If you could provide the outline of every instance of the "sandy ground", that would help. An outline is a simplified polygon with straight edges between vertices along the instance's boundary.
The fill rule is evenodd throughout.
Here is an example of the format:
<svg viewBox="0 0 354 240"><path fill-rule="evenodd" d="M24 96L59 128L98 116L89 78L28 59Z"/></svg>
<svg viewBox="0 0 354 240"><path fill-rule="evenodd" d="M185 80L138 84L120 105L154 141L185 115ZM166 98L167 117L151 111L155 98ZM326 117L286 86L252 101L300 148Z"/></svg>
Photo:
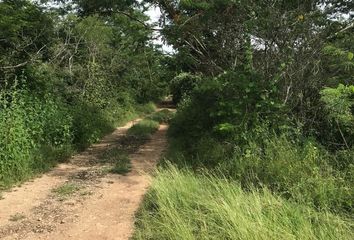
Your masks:
<svg viewBox="0 0 354 240"><path fill-rule="evenodd" d="M43 239L59 240L68 239L102 240L107 239L129 239L133 232L134 224L134 216L150 184L150 175L166 146L166 125L161 125L158 132L135 152L129 155L132 165L131 171L125 175L110 174L103 171L102 165L97 164L103 152L118 143L119 139L123 138L126 132L137 120L117 129L117 130L103 139L99 144L95 144L84 152L71 158L70 162L66 164L61 164L50 172L19 187L14 188L10 191L2 194L3 198L0 202L0 239L28 239L32 240ZM52 190L72 183L75 187L75 192L67 197L59 197Z"/></svg>

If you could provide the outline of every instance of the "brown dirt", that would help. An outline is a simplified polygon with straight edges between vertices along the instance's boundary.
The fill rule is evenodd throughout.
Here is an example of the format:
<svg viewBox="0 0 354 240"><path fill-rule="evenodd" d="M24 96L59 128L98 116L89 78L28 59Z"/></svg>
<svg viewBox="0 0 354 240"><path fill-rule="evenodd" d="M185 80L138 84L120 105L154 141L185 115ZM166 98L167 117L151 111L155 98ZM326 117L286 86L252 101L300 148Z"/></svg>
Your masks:
<svg viewBox="0 0 354 240"><path fill-rule="evenodd" d="M4 199L0 200L0 239L26 239L30 240L49 239L53 240L72 239L98 240L111 239L128 239L132 235L134 224L134 216L150 183L150 172L155 166L166 146L166 125L161 125L159 131L146 143L139 148L136 152L129 155L132 165L131 171L125 175L108 174L104 166L99 163L103 152L117 145L124 136L128 128L132 126L136 120L118 129L113 133L105 137L99 144L95 144L84 152L73 157L69 163L60 165L50 172L34 180L3 194ZM68 196L57 194L54 190L61 186L74 186Z"/></svg>

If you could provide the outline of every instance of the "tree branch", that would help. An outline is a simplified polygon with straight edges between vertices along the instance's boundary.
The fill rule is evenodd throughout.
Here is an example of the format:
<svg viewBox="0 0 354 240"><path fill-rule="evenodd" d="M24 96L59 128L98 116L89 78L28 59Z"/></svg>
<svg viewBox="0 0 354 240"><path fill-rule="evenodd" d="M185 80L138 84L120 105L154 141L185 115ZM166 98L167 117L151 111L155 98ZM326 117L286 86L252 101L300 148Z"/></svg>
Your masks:
<svg viewBox="0 0 354 240"><path fill-rule="evenodd" d="M143 21L133 16L126 12L122 11L115 11L116 13L124 15L132 20L133 20L141 24L146 28L153 31L162 31L162 29L155 28L151 28L151 26L147 24Z"/></svg>

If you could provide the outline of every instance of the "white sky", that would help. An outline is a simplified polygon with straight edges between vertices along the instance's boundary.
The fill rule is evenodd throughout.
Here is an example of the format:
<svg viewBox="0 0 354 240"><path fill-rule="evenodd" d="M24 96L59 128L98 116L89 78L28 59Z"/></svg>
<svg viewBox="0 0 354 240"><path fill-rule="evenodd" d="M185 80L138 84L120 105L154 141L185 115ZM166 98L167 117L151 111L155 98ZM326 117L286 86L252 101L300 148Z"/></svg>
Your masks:
<svg viewBox="0 0 354 240"><path fill-rule="evenodd" d="M146 13L150 18L151 20L148 22L153 23L154 23L158 21L161 14L160 9L157 7L151 6L147 12Z"/></svg>
<svg viewBox="0 0 354 240"><path fill-rule="evenodd" d="M156 23L158 27L158 21L161 15L161 12L159 8L154 6L151 6L147 12L144 12L150 17L150 21L147 22L151 24ZM172 46L164 44L161 38L162 37L158 37L158 39L154 41L154 43L159 44L163 45L162 46L163 51L167 53L173 53L174 51L172 47ZM160 35L158 34L160 33L156 32L156 36Z"/></svg>

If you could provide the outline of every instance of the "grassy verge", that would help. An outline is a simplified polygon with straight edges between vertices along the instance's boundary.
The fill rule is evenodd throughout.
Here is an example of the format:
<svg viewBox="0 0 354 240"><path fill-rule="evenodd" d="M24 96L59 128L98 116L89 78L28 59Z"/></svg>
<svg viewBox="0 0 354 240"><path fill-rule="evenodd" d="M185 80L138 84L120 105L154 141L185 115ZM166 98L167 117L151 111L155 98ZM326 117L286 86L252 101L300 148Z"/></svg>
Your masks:
<svg viewBox="0 0 354 240"><path fill-rule="evenodd" d="M159 129L159 123L155 121L146 119L144 119L130 128L127 133L128 136L133 136L139 138L148 138Z"/></svg>
<svg viewBox="0 0 354 240"><path fill-rule="evenodd" d="M158 173L138 215L137 225L133 240L145 239L186 240L199 239L256 239L353 239L353 224L346 220L328 212L318 212L312 208L291 202L273 194L267 189L250 190L246 192L237 183L228 181L223 178L212 176L207 174L197 175L187 170L178 170L172 166Z"/></svg>

